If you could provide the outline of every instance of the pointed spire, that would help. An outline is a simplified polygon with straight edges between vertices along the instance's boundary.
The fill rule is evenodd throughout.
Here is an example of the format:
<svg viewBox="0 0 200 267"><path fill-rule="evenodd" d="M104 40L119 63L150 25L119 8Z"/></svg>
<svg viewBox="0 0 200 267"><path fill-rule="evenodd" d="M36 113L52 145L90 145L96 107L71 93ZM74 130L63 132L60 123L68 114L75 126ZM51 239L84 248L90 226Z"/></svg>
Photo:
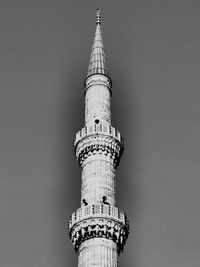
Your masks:
<svg viewBox="0 0 200 267"><path fill-rule="evenodd" d="M103 42L101 30L101 22L100 11L101 10L97 9L96 16L96 30L92 48L90 59L87 76L88 77L94 74L100 74L104 75L109 76L106 60L105 53L103 45Z"/></svg>

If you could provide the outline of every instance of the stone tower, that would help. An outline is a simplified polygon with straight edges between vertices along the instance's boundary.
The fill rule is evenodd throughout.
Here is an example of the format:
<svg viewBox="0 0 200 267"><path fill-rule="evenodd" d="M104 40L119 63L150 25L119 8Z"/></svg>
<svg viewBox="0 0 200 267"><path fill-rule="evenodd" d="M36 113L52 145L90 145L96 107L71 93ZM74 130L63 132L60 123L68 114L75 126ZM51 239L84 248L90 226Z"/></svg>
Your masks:
<svg viewBox="0 0 200 267"><path fill-rule="evenodd" d="M82 169L81 202L81 207L76 210L72 215L69 221L69 235L75 249L78 254L78 267L114 267L118 266L118 256L123 250L129 231L128 222L125 213L115 206L115 173L123 151L123 141L120 132L111 126L111 119L110 102L112 82L108 72L102 38L101 29L101 25L100 10L97 10L96 19L96 30L92 48L88 71L85 81L85 127L80 130L76 135L74 142L74 148L77 160Z"/></svg>

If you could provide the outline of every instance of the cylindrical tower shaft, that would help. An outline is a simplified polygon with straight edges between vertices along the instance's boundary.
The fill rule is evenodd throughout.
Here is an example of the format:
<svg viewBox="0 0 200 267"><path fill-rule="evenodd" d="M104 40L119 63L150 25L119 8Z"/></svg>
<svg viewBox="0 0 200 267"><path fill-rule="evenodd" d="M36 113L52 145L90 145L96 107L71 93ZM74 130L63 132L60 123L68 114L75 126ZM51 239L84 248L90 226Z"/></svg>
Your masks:
<svg viewBox="0 0 200 267"><path fill-rule="evenodd" d="M107 202L114 206L115 204L115 169L113 164L111 160L107 157L108 159L106 161L105 156L94 155L85 164L82 171L82 175L81 198L83 204L83 199L85 199L87 203L101 203L104 196L106 196L107 200Z"/></svg>
<svg viewBox="0 0 200 267"><path fill-rule="evenodd" d="M110 100L110 92L108 88L103 84L96 84L92 86L91 86L86 90L85 99L85 125L89 125L89 124L102 122L105 124L111 124Z"/></svg>
<svg viewBox="0 0 200 267"><path fill-rule="evenodd" d="M109 240L102 238L95 238L84 242L80 247L79 252L78 266L81 267L94 267L92 266L99 267L117 267L118 263L117 245L113 242Z"/></svg>

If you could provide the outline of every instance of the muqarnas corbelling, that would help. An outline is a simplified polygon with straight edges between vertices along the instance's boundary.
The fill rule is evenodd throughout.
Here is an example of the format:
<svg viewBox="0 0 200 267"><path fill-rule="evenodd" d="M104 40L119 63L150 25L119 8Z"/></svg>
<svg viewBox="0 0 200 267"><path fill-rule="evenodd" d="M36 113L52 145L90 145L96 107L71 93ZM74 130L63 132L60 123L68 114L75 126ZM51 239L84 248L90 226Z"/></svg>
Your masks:
<svg viewBox="0 0 200 267"><path fill-rule="evenodd" d="M92 134L94 135L87 134L76 143L74 148L75 148L76 157L78 162L81 167L84 161L84 160L88 158L89 156L98 154L102 154L109 157L113 162L113 163L116 168L119 164L122 153L124 148L123 141L117 139L111 135L101 134L102 133L98 133L96 134Z"/></svg>
<svg viewBox="0 0 200 267"><path fill-rule="evenodd" d="M129 234L129 226L128 221L125 214L117 208L109 205L98 204L100 205L91 205L88 207L83 207L77 210L76 214L73 214L71 220L69 224L69 232L70 238L74 246L76 251L78 251L79 246L85 241L92 238L104 238L109 239L116 243L118 250L119 254L123 249Z"/></svg>

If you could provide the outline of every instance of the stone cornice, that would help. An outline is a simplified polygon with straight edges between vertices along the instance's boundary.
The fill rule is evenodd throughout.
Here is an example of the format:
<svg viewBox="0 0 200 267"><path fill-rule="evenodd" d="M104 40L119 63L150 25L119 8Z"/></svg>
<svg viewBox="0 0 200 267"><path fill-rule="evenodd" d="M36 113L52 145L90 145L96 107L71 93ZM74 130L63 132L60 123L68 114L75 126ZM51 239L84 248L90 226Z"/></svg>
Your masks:
<svg viewBox="0 0 200 267"><path fill-rule="evenodd" d="M89 125L84 127L76 133L76 136L74 142L74 147L76 150L76 147L79 141L80 141L84 138L91 135L98 134L102 134L108 136L110 136L117 140L117 141L121 143L122 147L124 146L124 142L121 133L116 129L110 125L102 124L103 123L98 124L94 124L96 123Z"/></svg>
<svg viewBox="0 0 200 267"><path fill-rule="evenodd" d="M80 142L79 143L76 148L76 154L77 160L80 166L83 166L84 163L86 159L87 159L91 156L99 155L103 155L106 157L103 159L109 158L109 161L113 162L114 167L116 168L119 164L120 159L123 151L123 149L120 143L113 138L108 136L102 135L93 135L86 137Z"/></svg>
<svg viewBox="0 0 200 267"><path fill-rule="evenodd" d="M74 212L71 217L69 223L69 234L76 251L78 251L79 246L86 240L97 237L98 238L106 238L111 240L117 244L119 254L122 251L127 238L129 233L129 225L126 216L122 211L115 207L109 205L101 204L92 204L85 206L83 206Z"/></svg>
<svg viewBox="0 0 200 267"><path fill-rule="evenodd" d="M115 167L117 167L119 163L121 156L123 152L124 146L122 137L119 131L118 132L115 128L108 125L97 124L93 124L85 127L79 131L76 135L74 143L74 149L76 156L78 162L81 167L84 162L89 156L98 154L101 155L109 156Z"/></svg>

